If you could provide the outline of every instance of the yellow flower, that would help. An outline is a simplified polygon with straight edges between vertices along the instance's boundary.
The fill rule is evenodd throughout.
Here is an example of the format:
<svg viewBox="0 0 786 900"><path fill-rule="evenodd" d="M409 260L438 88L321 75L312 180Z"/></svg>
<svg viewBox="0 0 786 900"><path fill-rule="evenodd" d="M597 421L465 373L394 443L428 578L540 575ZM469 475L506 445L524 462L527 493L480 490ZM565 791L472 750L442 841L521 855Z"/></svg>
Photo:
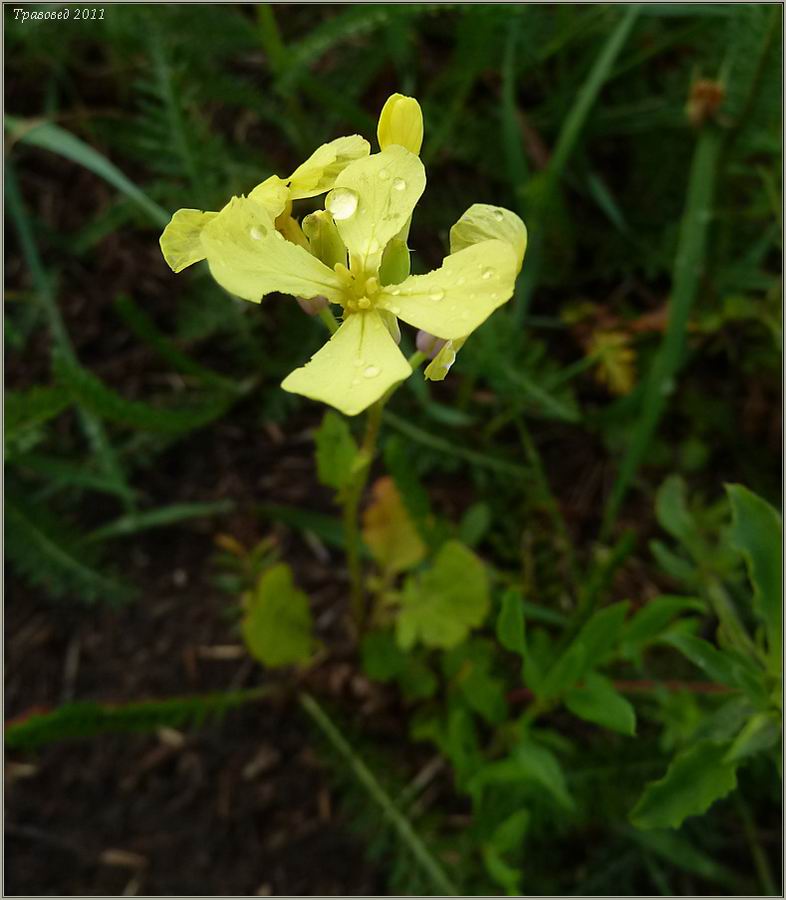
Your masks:
<svg viewBox="0 0 786 900"><path fill-rule="evenodd" d="M423 122L416 101L396 95L386 105L380 120L380 152L372 155L360 154L358 143L351 146L357 157L347 162L347 153L323 165L320 148L311 158L320 174L304 177L300 167L287 182L269 179L246 197L234 197L219 214L180 210L162 237L164 256L175 270L205 258L213 276L229 293L258 303L266 293L276 291L307 299L321 297L341 308L342 324L307 364L291 373L281 384L284 389L331 405L351 416L369 407L413 371L395 342L398 319L454 344L462 341L512 295L527 239L523 223L513 213L493 207L471 207L451 231L451 252L437 271L410 277L406 240L412 213L426 186L424 164L398 140L420 149ZM324 209L304 222L308 245L284 237L278 221L293 197L314 195L331 186Z"/></svg>

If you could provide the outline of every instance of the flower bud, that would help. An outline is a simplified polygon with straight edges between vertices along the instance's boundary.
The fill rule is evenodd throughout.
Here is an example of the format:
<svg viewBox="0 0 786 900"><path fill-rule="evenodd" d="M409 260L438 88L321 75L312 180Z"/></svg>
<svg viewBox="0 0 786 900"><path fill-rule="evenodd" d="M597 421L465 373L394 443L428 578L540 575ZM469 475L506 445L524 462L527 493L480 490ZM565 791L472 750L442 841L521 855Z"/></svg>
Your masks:
<svg viewBox="0 0 786 900"><path fill-rule="evenodd" d="M444 346L446 341L438 338L431 334L423 330L419 330L416 336L416 344L417 350L433 360Z"/></svg>
<svg viewBox="0 0 786 900"><path fill-rule="evenodd" d="M346 248L336 226L332 216L326 210L319 210L303 218L302 229L308 239L310 252L331 269L340 264L346 266L347 256Z"/></svg>
<svg viewBox="0 0 786 900"><path fill-rule="evenodd" d="M414 154L419 154L422 145L424 129L422 112L417 100L397 93L388 98L380 114L377 132L380 149L384 149L388 146L394 144L402 146Z"/></svg>
<svg viewBox="0 0 786 900"><path fill-rule="evenodd" d="M410 252L405 241L395 238L388 242L383 253L379 271L379 280L382 285L398 284L405 280L410 273Z"/></svg>
<svg viewBox="0 0 786 900"><path fill-rule="evenodd" d="M323 296L317 296L308 299L304 298L297 298L297 302L301 309L307 314L311 316L315 316L328 307L328 300Z"/></svg>

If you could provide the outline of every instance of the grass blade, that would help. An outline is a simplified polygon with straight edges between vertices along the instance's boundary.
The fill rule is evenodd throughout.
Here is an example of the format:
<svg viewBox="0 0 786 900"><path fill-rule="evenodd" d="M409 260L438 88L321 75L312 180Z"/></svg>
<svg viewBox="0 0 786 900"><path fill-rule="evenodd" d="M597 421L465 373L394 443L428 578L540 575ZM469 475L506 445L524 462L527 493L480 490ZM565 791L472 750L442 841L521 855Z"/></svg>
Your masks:
<svg viewBox="0 0 786 900"><path fill-rule="evenodd" d="M394 803L371 771L353 751L351 747L325 712L313 697L305 693L300 695L300 704L348 764L359 781L379 806L383 814L430 878L438 895L455 896L460 894L416 832L411 824Z"/></svg>
<svg viewBox="0 0 786 900"><path fill-rule="evenodd" d="M228 500L214 502L174 504L149 511L125 515L106 525L90 533L87 540L93 542L134 534L140 531L169 526L190 519L221 515L231 511L234 507L234 503Z"/></svg>
<svg viewBox="0 0 786 900"><path fill-rule="evenodd" d="M672 288L667 329L644 387L640 409L632 440L624 457L604 513L601 540L609 534L631 482L649 446L674 385L674 379L682 363L688 319L697 291L703 267L722 135L714 126L708 126L700 133L693 157L672 280Z"/></svg>
<svg viewBox="0 0 786 900"><path fill-rule="evenodd" d="M119 190L142 209L156 226L164 227L169 221L170 216L166 211L152 200L103 155L68 131L50 122L24 120L10 116L5 116L6 127L10 129L10 139L48 150L74 162L91 171Z"/></svg>

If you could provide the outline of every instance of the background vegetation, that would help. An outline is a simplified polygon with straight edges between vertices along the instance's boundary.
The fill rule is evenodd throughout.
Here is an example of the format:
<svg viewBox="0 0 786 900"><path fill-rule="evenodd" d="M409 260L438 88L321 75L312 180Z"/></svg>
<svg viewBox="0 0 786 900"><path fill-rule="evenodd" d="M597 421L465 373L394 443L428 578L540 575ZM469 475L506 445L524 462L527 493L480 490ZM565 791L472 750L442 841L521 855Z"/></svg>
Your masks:
<svg viewBox="0 0 786 900"><path fill-rule="evenodd" d="M559 893L779 893L779 700L777 516L752 494L780 508L781 398L781 8L771 5L420 6L110 6L78 20L20 22L6 6L6 548L10 564L6 696L12 893ZM333 504L337 475L314 461L314 438L325 409L279 390L280 379L325 340L319 324L282 296L257 306L227 297L200 266L176 278L161 259L157 236L177 207L215 208L274 173L285 174L325 140L356 131L372 138L379 108L394 91L417 96L425 112L428 189L412 223L413 271L440 264L452 222L474 201L510 207L529 225L530 243L515 298L469 340L445 383L409 379L385 414L375 477L390 476L408 526L416 528L435 593L446 546L472 547L491 595L482 624L445 649L424 640L404 654L385 621L356 648L341 625L347 590L341 523ZM241 644L242 597L284 561L305 593L318 645L307 666L279 671L253 664ZM666 788L649 788L677 757L682 765Z"/></svg>

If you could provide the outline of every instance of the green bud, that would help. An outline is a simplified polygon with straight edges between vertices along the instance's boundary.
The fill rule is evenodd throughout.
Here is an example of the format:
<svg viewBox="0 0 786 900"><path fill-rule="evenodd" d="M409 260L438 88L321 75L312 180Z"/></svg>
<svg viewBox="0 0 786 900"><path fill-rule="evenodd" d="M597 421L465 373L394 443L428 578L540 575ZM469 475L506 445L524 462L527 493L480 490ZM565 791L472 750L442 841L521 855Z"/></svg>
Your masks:
<svg viewBox="0 0 786 900"><path fill-rule="evenodd" d="M405 242L394 237L385 247L379 271L379 280L382 285L398 284L405 280L410 274L410 252Z"/></svg>
<svg viewBox="0 0 786 900"><path fill-rule="evenodd" d="M326 210L319 210L303 218L301 227L308 239L311 253L332 270L337 263L346 266L347 260L347 251L332 216Z"/></svg>

